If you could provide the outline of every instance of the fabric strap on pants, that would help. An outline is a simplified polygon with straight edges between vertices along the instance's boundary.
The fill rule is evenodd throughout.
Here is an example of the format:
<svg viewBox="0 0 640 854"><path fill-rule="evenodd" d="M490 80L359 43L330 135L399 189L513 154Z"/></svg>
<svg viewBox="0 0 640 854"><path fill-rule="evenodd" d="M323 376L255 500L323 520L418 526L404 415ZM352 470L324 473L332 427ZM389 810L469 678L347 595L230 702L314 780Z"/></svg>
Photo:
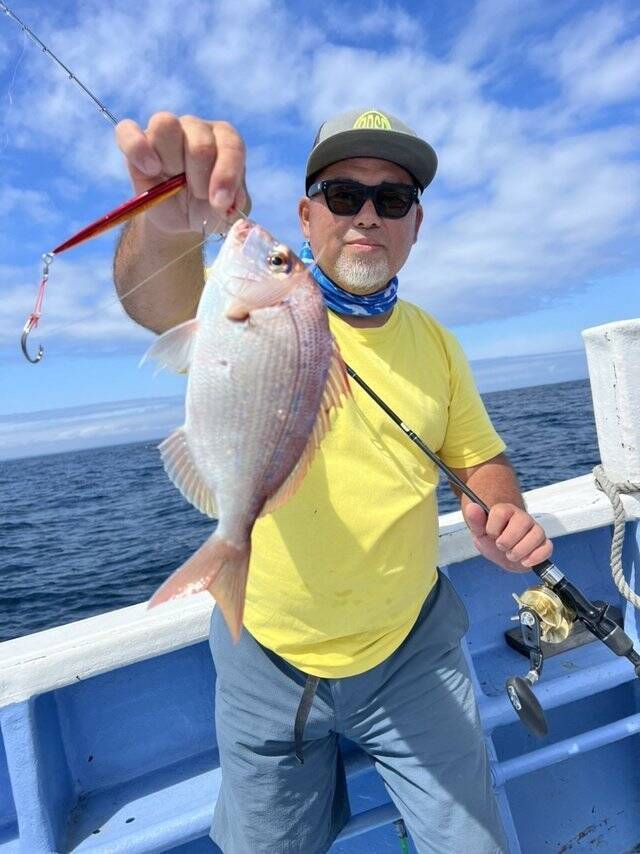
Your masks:
<svg viewBox="0 0 640 854"><path fill-rule="evenodd" d="M303 752L303 737L305 725L308 718L318 684L319 684L319 677L308 675L295 718L294 729L295 754L300 764L304 765Z"/></svg>

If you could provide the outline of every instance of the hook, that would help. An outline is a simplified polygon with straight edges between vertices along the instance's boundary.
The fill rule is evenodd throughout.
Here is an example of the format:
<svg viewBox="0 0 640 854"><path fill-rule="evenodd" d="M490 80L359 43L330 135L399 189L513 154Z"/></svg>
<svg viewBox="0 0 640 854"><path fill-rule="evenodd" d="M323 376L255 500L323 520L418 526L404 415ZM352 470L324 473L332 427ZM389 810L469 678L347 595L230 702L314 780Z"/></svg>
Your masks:
<svg viewBox="0 0 640 854"><path fill-rule="evenodd" d="M32 358L27 349L27 344L29 335L33 328L37 325L38 319L35 315L31 314L28 318L23 329L21 340L21 347L24 355L27 360L32 363L37 363L43 358L44 349L42 345L38 345L38 351L36 356Z"/></svg>

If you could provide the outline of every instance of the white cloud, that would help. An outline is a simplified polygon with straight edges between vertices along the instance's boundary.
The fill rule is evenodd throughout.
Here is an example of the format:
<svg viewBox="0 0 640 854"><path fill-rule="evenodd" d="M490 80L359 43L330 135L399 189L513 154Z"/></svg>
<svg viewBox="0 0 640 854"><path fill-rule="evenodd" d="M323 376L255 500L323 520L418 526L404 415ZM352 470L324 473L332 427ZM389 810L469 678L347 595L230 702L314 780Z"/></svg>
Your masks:
<svg viewBox="0 0 640 854"><path fill-rule="evenodd" d="M570 350L570 351L484 359L472 362L471 365L475 380L481 393L584 379L588 376L586 358L583 350Z"/></svg>
<svg viewBox="0 0 640 854"><path fill-rule="evenodd" d="M42 191L31 190L5 184L0 187L0 218L8 218L20 214L37 223L43 223L60 217L52 207L50 195ZM3 228L5 234L10 230L8 221Z"/></svg>
<svg viewBox="0 0 640 854"><path fill-rule="evenodd" d="M184 406L182 398L171 397L145 400L136 400L23 414L0 416L0 459L6 459L131 442L163 438L184 421Z"/></svg>
<svg viewBox="0 0 640 854"><path fill-rule="evenodd" d="M287 109L296 109L305 98L308 84L308 65L313 52L324 39L318 27L302 19L295 19L292 10L270 0L246 0L240 3L229 0L222 0L212 8L204 23L208 37L200 39L194 54L196 65L204 80L209 80L219 102L234 109L237 114L259 115L272 114L279 125Z"/></svg>
<svg viewBox="0 0 640 854"><path fill-rule="evenodd" d="M412 15L404 4L379 2L369 7L335 4L323 15L302 14L293 5L267 0L194 2L180 9L178 27L174 2L144 0L134 5L118 2L76 4L72 24L42 24L42 35L112 110L145 119L159 107L234 120L249 140L249 177L255 215L282 238L297 246L296 209L307 147L322 119L350 107L378 105L402 117L437 148L440 170L425 198L425 232L401 275L402 292L450 323L518 315L583 285L599 273L637 262L640 174L636 153L637 117L631 112L639 91L640 56L633 15L618 4L574 15L559 29L554 14L529 1L518 5L518 15L508 0L482 0L469 9L449 53L426 49L438 36L427 13L412 29ZM87 100L45 57L33 49L20 67L9 125L12 143L40 156L54 150L58 160L49 182L55 190L72 180L121 186L126 199L127 176L110 127ZM47 329L81 317L113 293L107 253L90 262L56 260L45 304ZM13 335L36 294L33 267L0 271L0 334ZM144 335L113 305L63 332L69 338L107 342ZM521 75L543 73L558 84L541 104L531 105L516 87L500 98L494 90L498 68L507 80L514 61ZM13 182L0 193L0 213L20 210L43 222L47 217L47 194L28 189L21 197ZM598 116L604 103L618 105L605 124Z"/></svg>
<svg viewBox="0 0 640 854"><path fill-rule="evenodd" d="M629 31L637 21L637 14L626 13L619 4L610 4L589 12L562 28L549 42L539 45L532 53L532 57L546 74L557 79L572 106L580 106L591 111L598 106L622 101L630 97L637 98L640 91L640 37L628 37Z"/></svg>
<svg viewBox="0 0 640 854"><path fill-rule="evenodd" d="M41 341L48 347L61 346L66 339L87 341L96 348L124 341L142 341L149 335L126 316L115 296L111 273L111 259L103 256L97 259L70 262L64 258L56 258L50 270L50 277L46 289L40 325L31 333L31 350ZM0 290L4 294L0 303L0 345L11 345L16 341L28 315L32 310L38 290L39 278L34 269L2 265L0 269Z"/></svg>
<svg viewBox="0 0 640 854"><path fill-rule="evenodd" d="M542 13L538 4L530 0L518 0L517 4L510 0L478 0L466 18L463 26L457 36L452 51L452 57L455 61L468 66L483 64L486 71L486 64L500 63L501 57L519 42L518 36L540 17Z"/></svg>
<svg viewBox="0 0 640 854"><path fill-rule="evenodd" d="M323 3L321 12L324 25L332 36L345 37L344 21L347 17L349 21L348 38L353 41L370 42L372 37L383 39L386 44L401 43L415 43L424 38L424 30L420 20L413 14L403 8L401 4L380 2L363 4L357 1L348 3L343 0L336 0L336 2Z"/></svg>

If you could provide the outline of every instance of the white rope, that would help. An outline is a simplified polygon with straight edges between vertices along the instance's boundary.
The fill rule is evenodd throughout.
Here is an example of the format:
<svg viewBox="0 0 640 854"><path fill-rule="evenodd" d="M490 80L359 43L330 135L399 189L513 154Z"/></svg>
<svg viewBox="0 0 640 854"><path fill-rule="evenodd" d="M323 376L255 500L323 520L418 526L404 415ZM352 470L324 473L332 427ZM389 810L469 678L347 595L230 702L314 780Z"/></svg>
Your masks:
<svg viewBox="0 0 640 854"><path fill-rule="evenodd" d="M629 481L614 483L607 476L601 464L592 469L597 487L607 495L613 507L614 513L614 528L612 540L610 560L613 580L623 597L632 604L635 608L640 609L640 596L633 591L624 577L622 563L622 555L625 531L626 517L624 507L620 498L620 494L631 494L640 491L640 484L635 484Z"/></svg>

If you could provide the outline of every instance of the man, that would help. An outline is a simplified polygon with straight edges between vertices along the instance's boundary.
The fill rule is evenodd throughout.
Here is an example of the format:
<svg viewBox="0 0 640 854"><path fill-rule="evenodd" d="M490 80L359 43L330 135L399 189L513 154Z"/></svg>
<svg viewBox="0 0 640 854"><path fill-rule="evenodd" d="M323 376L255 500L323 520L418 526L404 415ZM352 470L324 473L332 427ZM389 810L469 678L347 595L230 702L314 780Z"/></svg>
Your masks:
<svg viewBox="0 0 640 854"><path fill-rule="evenodd" d="M228 854L326 852L349 816L344 770L336 742L340 733L355 741L372 757L420 852L507 851L493 796L483 739L460 640L468 626L465 610L447 579L437 572L437 470L359 388L338 414L296 496L280 510L259 520L254 529L244 626L240 642L235 646L215 608L210 640L217 672L216 723L223 778L210 837ZM489 516L463 496L462 511L480 552L506 570L520 572L550 556L552 548L541 527L526 513L516 478L476 390L466 360L453 336L419 308L397 299L397 275L416 240L423 217L420 194L434 177L437 160L431 147L395 117L376 110L358 110L335 117L322 125L307 163L306 194L298 206L301 229L320 265L312 269L330 308L330 326L348 363L387 401L490 507ZM119 293L183 253L185 257L123 303L134 319L159 333L194 315L203 282L202 258L189 250L200 242L203 220L211 230L234 208L249 209L244 180L244 144L231 125L160 113L152 117L146 132L130 121L121 122L116 133L138 192L168 175L187 171L188 191L139 217L125 232L114 265Z"/></svg>

